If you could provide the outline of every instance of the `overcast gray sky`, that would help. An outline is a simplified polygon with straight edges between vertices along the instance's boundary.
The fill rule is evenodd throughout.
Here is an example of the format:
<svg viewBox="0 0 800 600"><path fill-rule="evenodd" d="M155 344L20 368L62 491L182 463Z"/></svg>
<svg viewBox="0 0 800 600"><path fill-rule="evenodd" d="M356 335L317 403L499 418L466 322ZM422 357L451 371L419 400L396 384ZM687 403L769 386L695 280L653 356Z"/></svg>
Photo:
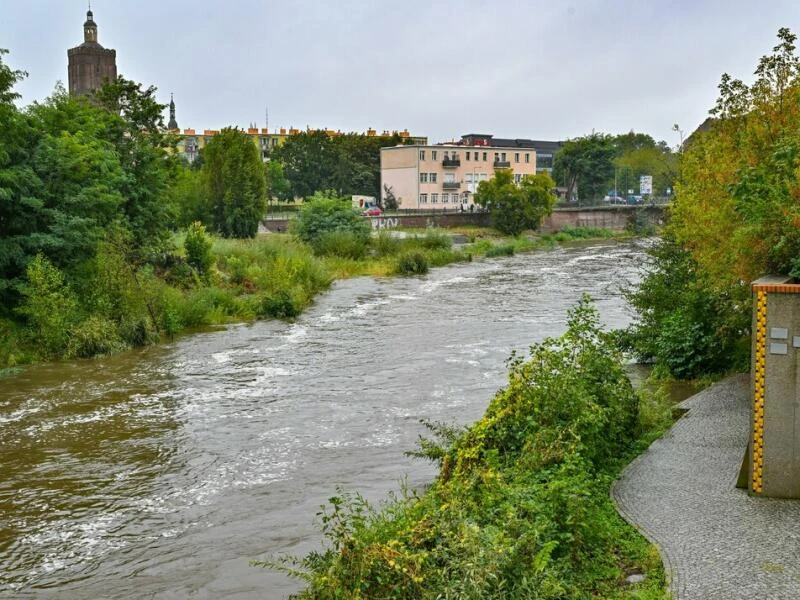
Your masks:
<svg viewBox="0 0 800 600"><path fill-rule="evenodd" d="M306 0L92 0L101 45L117 50L118 71L129 79L158 87L162 102L174 92L179 126L200 129L255 123L263 128L268 105L270 127L324 127L349 131L408 129L437 143L471 132L492 133L499 137L562 139L598 132L642 131L676 146L678 138L671 125L678 123L687 135L705 118L717 95L717 85L723 71L749 82L759 58L775 45L778 27L785 26L800 34L800 3L796 0L693 0L659 1L639 0ZM67 48L80 44L87 3L79 0L0 0L0 47L9 48L8 64L29 71L29 78L17 87L25 104L48 97L58 79L67 84Z"/></svg>

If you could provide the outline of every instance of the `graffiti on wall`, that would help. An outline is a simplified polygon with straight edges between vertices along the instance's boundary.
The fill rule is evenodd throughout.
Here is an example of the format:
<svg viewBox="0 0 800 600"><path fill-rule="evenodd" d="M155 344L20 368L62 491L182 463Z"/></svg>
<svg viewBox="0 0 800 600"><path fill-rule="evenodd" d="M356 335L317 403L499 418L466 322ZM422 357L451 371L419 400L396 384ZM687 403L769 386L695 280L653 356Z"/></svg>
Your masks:
<svg viewBox="0 0 800 600"><path fill-rule="evenodd" d="M371 218L371 222L373 230L394 229L399 226L399 219L396 217L379 217L375 218Z"/></svg>

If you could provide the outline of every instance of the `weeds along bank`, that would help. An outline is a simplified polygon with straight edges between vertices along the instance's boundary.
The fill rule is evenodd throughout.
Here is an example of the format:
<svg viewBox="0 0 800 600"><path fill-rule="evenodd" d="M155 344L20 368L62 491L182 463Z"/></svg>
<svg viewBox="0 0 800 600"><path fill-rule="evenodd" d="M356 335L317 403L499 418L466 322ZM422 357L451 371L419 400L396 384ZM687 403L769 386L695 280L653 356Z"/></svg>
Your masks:
<svg viewBox="0 0 800 600"><path fill-rule="evenodd" d="M111 240L102 244L94 257L68 273L60 270L40 255L28 267L20 306L13 314L0 317L0 374L12 372L18 366L46 360L103 355L158 342L186 331L235 321L271 318L291 319L299 315L334 279L365 275L381 276L424 273L430 268L477 257L507 255L597 233L578 230L535 239L491 237L491 230L467 231L474 242L454 250L450 236L439 230L417 232L401 240L384 233L367 237L357 244L346 234L333 234L312 245L289 235L268 235L246 240L216 238L207 234L202 226L192 225L175 240L176 249L155 264L137 267L128 263L125 244Z"/></svg>
<svg viewBox="0 0 800 600"><path fill-rule="evenodd" d="M376 508L357 495L340 491L319 514L326 547L302 557L285 557L254 564L276 568L305 581L308 587L295 597L304 599L369 598L436 599L664 598L664 577L657 551L619 517L609 496L610 485L623 465L671 421L667 407L640 398L629 382L609 334L599 328L598 314L587 298L570 311L566 334L533 346L527 359L511 357L507 386L496 394L482 419L464 429L428 423L436 438L421 440L417 455L439 463L439 477L424 491L405 490ZM625 577L634 572L647 575L642 583L628 584Z"/></svg>

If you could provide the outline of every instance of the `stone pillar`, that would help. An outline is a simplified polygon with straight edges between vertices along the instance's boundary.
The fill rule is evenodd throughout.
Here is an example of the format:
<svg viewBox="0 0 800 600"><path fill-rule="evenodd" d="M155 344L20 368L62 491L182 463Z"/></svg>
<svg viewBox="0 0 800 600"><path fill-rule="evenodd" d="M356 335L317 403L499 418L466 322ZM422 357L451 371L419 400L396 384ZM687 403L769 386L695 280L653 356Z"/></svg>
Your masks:
<svg viewBox="0 0 800 600"><path fill-rule="evenodd" d="M800 284L792 283L791 277L771 277L759 278L752 286L754 304L752 336L752 418L749 445L748 489L751 495L786 498L800 498L800 364Z"/></svg>

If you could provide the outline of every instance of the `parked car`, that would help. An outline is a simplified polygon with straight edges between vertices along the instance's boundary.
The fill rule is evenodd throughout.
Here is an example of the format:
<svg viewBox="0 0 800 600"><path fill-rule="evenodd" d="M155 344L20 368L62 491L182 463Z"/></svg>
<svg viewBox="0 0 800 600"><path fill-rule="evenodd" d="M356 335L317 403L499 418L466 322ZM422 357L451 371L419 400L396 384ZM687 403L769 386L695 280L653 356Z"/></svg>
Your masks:
<svg viewBox="0 0 800 600"><path fill-rule="evenodd" d="M363 217L364 216L379 216L382 214L382 210L378 207L377 206L373 206L362 212Z"/></svg>

